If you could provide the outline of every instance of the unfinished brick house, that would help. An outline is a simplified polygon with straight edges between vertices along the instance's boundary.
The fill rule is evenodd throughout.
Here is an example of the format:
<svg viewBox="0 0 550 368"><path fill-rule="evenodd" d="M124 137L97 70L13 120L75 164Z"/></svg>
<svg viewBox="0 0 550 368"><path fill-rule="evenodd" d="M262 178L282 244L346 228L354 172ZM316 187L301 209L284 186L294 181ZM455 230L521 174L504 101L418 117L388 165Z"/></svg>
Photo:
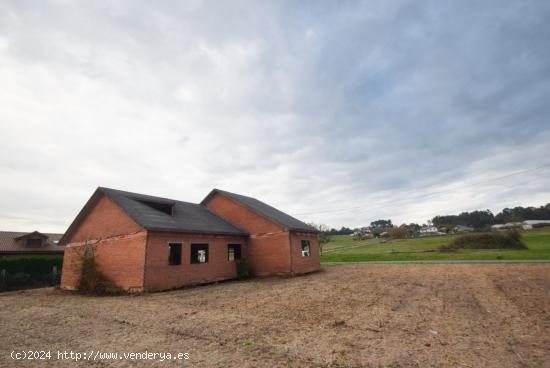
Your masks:
<svg viewBox="0 0 550 368"><path fill-rule="evenodd" d="M256 199L215 189L199 204L185 202L100 187L93 194L60 240L60 244L66 245L61 284L63 289L77 289L83 256L93 256L99 269L116 285L129 291L158 290L235 278L237 274L237 261L247 258L257 276L280 275L293 275L317 271L320 267L320 256L316 229Z"/></svg>

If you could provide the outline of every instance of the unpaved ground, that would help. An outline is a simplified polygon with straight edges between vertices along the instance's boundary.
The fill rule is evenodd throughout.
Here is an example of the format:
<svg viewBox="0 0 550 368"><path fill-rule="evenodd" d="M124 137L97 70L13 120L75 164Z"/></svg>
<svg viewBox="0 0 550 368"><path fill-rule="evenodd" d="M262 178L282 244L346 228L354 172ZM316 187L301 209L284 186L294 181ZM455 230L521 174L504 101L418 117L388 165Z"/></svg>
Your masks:
<svg viewBox="0 0 550 368"><path fill-rule="evenodd" d="M326 266L322 272L292 279L267 279L225 283L169 292L137 296L91 298L44 289L0 295L0 366L26 367L36 365L74 366L73 361L58 361L55 356L50 362L12 361L9 356L12 350L63 350L81 352L93 350L148 352L189 352L190 358L182 366L218 367L550 367L550 265L379 265L358 264ZM121 360L86 362L86 366L175 366L183 363Z"/></svg>

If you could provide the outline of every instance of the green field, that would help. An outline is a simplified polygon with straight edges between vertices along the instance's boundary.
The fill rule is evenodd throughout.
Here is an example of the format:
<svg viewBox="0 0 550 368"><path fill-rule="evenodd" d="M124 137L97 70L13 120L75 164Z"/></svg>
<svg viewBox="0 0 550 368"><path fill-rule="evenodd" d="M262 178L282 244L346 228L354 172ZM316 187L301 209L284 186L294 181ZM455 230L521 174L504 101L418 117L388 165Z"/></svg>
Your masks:
<svg viewBox="0 0 550 368"><path fill-rule="evenodd" d="M380 239L374 239L359 241L355 241L349 236L330 236L331 241L323 246L322 262L347 262L370 261L404 261L427 260L550 260L550 229L524 231L522 241L527 245L528 249L524 250L461 250L453 252L438 252L439 246L447 244L453 239L454 235L406 239L389 240L385 243Z"/></svg>

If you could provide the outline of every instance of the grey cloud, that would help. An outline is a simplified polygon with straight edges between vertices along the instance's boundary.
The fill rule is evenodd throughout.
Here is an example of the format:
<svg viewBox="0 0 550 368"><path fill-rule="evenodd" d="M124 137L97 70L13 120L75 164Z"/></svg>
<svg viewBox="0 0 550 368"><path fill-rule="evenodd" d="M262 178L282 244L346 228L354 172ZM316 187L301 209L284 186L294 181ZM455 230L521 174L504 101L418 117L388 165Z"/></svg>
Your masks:
<svg viewBox="0 0 550 368"><path fill-rule="evenodd" d="M213 186L254 195L293 213L310 213L304 219L338 225L357 226L377 217L392 217L397 221L421 221L440 212L481 208L499 209L501 205L534 204L549 193L544 170L504 180L508 188L482 184L474 196L470 183L544 163L548 155L550 75L549 26L550 5L545 1L479 2L400 1L390 2L196 2L120 2L68 3L44 2L5 2L0 9L0 95L0 131L6 139L0 150L1 191L0 216L8 227L27 228L30 224L61 232L97 184L197 201ZM444 188L456 188L444 194L429 195ZM355 211L323 212L361 206Z"/></svg>

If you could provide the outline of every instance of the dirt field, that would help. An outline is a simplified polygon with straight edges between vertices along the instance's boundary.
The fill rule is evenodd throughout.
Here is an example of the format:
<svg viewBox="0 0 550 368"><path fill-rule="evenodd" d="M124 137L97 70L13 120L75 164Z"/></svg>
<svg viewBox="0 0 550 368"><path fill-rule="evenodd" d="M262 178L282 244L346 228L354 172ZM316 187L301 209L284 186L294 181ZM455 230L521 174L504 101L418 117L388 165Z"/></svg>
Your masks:
<svg viewBox="0 0 550 368"><path fill-rule="evenodd" d="M109 297L83 297L49 289L0 294L0 366L16 367L43 366L43 362L14 361L9 358L12 350L70 350L77 352L95 350L110 351L189 352L190 358L182 366L218 367L550 367L550 265L327 265L322 272L292 279L267 279L225 283L169 292L137 296ZM135 361L89 361L86 366L181 366L183 362ZM56 356L50 361L49 366L74 366L72 361L58 361Z"/></svg>

